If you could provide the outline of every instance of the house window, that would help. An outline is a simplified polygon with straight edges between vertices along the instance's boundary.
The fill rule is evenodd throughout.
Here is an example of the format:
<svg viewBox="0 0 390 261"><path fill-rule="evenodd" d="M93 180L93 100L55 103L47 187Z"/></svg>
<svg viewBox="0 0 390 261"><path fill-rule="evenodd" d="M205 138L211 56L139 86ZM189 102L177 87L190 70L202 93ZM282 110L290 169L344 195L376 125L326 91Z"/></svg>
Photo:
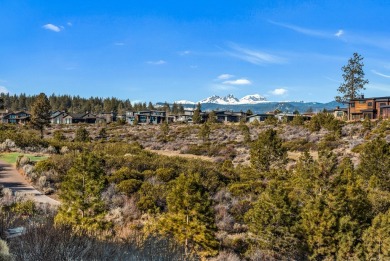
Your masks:
<svg viewBox="0 0 390 261"><path fill-rule="evenodd" d="M367 106L368 105L370 107L372 107L372 102L368 102Z"/></svg>
<svg viewBox="0 0 390 261"><path fill-rule="evenodd" d="M351 107L355 107L355 103L351 103L350 105Z"/></svg>
<svg viewBox="0 0 390 261"><path fill-rule="evenodd" d="M363 101L359 101L359 104L365 104L366 102L364 99Z"/></svg>

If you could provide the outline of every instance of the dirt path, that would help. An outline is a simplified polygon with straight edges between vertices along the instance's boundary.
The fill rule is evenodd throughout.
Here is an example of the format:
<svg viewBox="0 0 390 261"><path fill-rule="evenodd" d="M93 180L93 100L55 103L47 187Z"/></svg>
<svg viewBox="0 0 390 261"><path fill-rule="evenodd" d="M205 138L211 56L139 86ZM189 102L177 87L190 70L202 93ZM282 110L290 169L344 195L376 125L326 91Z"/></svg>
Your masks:
<svg viewBox="0 0 390 261"><path fill-rule="evenodd" d="M31 186L21 174L17 171L13 165L0 161L0 183L6 188L11 189L14 194L19 194L24 195L31 198L35 201L42 204L49 204L53 206L57 206L61 203L43 194Z"/></svg>
<svg viewBox="0 0 390 261"><path fill-rule="evenodd" d="M214 159L210 157L206 156L197 155L189 154L182 154L178 151L159 150L153 150L147 149L150 151L156 153L160 155L169 156L175 156L192 159L199 159L209 161L214 161Z"/></svg>

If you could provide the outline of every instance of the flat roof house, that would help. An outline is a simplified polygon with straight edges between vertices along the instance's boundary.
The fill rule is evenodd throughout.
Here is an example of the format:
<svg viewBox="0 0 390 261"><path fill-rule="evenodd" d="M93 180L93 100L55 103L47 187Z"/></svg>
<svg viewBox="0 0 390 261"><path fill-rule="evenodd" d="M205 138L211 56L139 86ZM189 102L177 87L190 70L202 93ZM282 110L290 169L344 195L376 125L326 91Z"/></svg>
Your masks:
<svg viewBox="0 0 390 261"><path fill-rule="evenodd" d="M131 112L132 111L126 112L126 122L133 125L135 121L135 120L140 124L159 124L167 120L167 116L165 111L161 111L149 110L151 111L147 111ZM173 121L173 118L169 117L168 118L169 121Z"/></svg>
<svg viewBox="0 0 390 261"><path fill-rule="evenodd" d="M239 122L243 119L246 121L247 114L243 112L222 111L221 111L215 111L217 121L220 122Z"/></svg>
<svg viewBox="0 0 390 261"><path fill-rule="evenodd" d="M389 116L390 96L384 97L379 97L365 98L363 94L359 98L351 99L348 103L348 119L353 121L365 119L366 117L370 119L377 119L382 118L386 119L390 117Z"/></svg>
<svg viewBox="0 0 390 261"><path fill-rule="evenodd" d="M344 108L336 107L336 109L334 109L332 113L335 118L339 120L346 120L348 117L348 108Z"/></svg>

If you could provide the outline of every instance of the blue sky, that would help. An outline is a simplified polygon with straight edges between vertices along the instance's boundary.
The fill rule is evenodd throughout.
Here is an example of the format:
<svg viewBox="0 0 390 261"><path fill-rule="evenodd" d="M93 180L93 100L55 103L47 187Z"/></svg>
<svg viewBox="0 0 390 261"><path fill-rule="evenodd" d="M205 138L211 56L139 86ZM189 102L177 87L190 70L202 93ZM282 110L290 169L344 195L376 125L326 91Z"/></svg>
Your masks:
<svg viewBox="0 0 390 261"><path fill-rule="evenodd" d="M212 95L232 94L239 98L245 95L258 93L274 101L283 100L328 102L333 99L342 80L341 68L356 51L364 57L364 68L369 84L364 92L366 96L390 96L390 82L390 4L386 1L337 1L333 0L321 1L219 0L175 1L171 0L115 1L86 1L0 0L0 90L15 94L23 93L36 94L41 92L84 96L115 97L137 101L173 101L183 99L197 101Z"/></svg>

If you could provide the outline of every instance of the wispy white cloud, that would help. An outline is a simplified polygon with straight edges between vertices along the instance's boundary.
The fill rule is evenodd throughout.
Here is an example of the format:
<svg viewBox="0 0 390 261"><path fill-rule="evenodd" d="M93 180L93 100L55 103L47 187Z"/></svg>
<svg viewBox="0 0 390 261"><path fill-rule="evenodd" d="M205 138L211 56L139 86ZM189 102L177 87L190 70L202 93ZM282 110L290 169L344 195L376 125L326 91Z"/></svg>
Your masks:
<svg viewBox="0 0 390 261"><path fill-rule="evenodd" d="M340 31L339 29L337 33L335 33L336 38L337 37L342 37L340 36L344 35L344 31L340 29Z"/></svg>
<svg viewBox="0 0 390 261"><path fill-rule="evenodd" d="M302 27L290 24L282 23L277 22L269 20L269 23L282 27L292 30L299 33L311 36L323 37L327 37L328 35L328 34L324 32L319 30L315 30Z"/></svg>
<svg viewBox="0 0 390 261"><path fill-rule="evenodd" d="M240 79L232 80L222 82L223 84L230 85L250 85L253 83L250 80L243 78Z"/></svg>
<svg viewBox="0 0 390 261"><path fill-rule="evenodd" d="M286 94L288 91L287 89L282 88L279 88L275 89L272 91L269 92L273 95L277 95L277 96Z"/></svg>
<svg viewBox="0 0 390 261"><path fill-rule="evenodd" d="M9 90L4 86L0 86L0 93L9 93Z"/></svg>
<svg viewBox="0 0 390 261"><path fill-rule="evenodd" d="M148 61L147 64L154 65L163 65L167 63L167 62L163 60L160 60L156 61Z"/></svg>
<svg viewBox="0 0 390 261"><path fill-rule="evenodd" d="M286 61L285 59L275 55L254 49L244 48L232 43L233 44L229 44L230 48L232 49L231 51L227 51L227 54L231 56L248 62L254 64L258 65L262 64L277 63L275 64L285 63Z"/></svg>
<svg viewBox="0 0 390 261"><path fill-rule="evenodd" d="M332 33L328 31L319 30L311 29L291 24L277 22L270 20L268 22L275 25L289 29L298 33L299 33L310 36L325 38L331 38L335 37L340 38L345 34L344 30L339 29L336 33Z"/></svg>
<svg viewBox="0 0 390 261"><path fill-rule="evenodd" d="M234 75L228 74L222 74L218 76L217 79L220 80L226 80L231 78L235 76Z"/></svg>
<svg viewBox="0 0 390 261"><path fill-rule="evenodd" d="M70 22L67 22L67 25L70 27L74 25Z"/></svg>
<svg viewBox="0 0 390 261"><path fill-rule="evenodd" d="M191 54L191 51L187 50L183 51L178 52L179 55L183 56Z"/></svg>
<svg viewBox="0 0 390 261"><path fill-rule="evenodd" d="M47 24L46 24L41 27L47 30L50 30L55 32L59 32L63 29L62 28L53 24L49 24L51 23Z"/></svg>
<svg viewBox="0 0 390 261"><path fill-rule="evenodd" d="M385 77L386 78L390 78L390 75L388 75L378 72L375 70L371 70L371 72L379 76Z"/></svg>

